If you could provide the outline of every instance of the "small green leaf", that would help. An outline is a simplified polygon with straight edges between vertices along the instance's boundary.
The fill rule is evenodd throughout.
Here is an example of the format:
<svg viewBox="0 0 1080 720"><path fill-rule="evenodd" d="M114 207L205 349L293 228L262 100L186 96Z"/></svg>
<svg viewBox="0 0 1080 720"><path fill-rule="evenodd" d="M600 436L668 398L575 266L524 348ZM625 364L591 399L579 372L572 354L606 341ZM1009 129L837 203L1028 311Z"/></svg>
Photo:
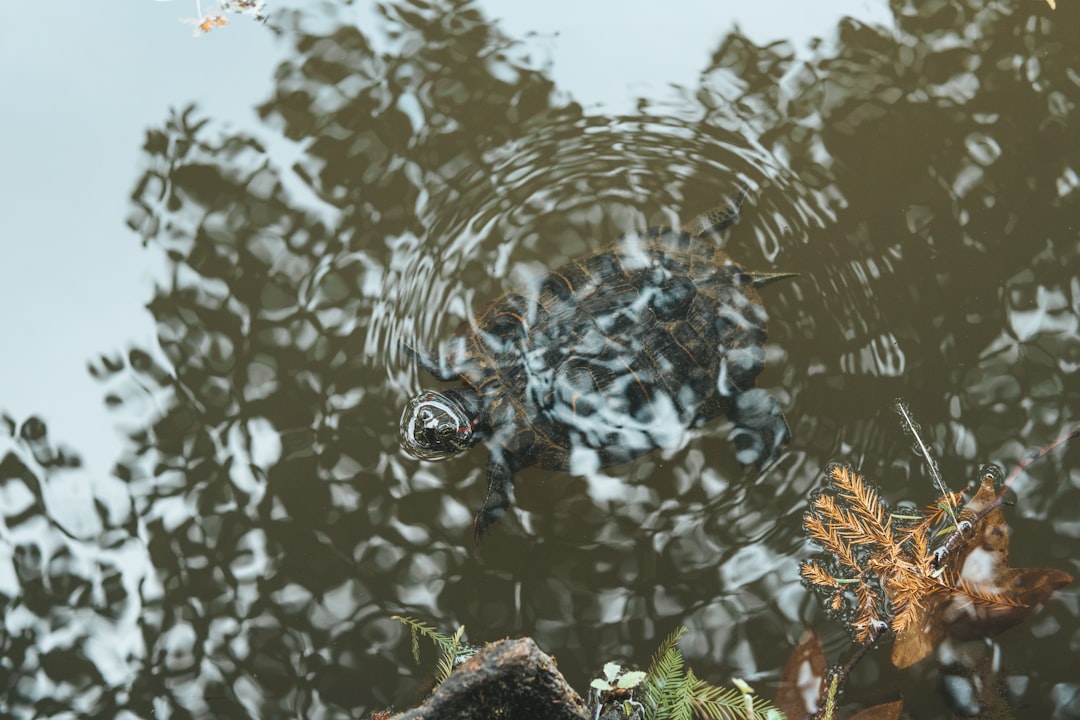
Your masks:
<svg viewBox="0 0 1080 720"><path fill-rule="evenodd" d="M644 681L646 677L646 673L642 671L632 671L626 673L619 678L617 685L618 688L622 689L626 689L635 687Z"/></svg>
<svg viewBox="0 0 1080 720"><path fill-rule="evenodd" d="M610 691L615 689L609 682L605 680L600 678L596 678L590 683L590 687L598 690L605 691Z"/></svg>
<svg viewBox="0 0 1080 720"><path fill-rule="evenodd" d="M603 670L605 677L609 682L615 679L615 678L622 669L617 663L609 662L604 665Z"/></svg>

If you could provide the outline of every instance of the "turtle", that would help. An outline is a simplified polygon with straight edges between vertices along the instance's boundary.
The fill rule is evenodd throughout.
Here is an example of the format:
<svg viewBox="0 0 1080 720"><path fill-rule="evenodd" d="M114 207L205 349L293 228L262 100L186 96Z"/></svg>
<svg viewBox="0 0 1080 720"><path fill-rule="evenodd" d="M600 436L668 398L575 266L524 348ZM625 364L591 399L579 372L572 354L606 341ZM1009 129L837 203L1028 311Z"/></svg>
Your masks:
<svg viewBox="0 0 1080 720"><path fill-rule="evenodd" d="M630 461L658 448L681 447L689 430L724 414L734 423L730 434L739 462L760 468L776 458L791 436L779 401L754 384L765 363L766 315L757 288L795 273L757 273L744 270L722 250L721 233L738 221L745 192L676 229L663 225L620 236L612 245L551 270L524 289L497 297L460 326L438 352L401 342L420 368L440 381L457 383L449 389L424 391L406 404L400 426L402 448L418 459L442 460L484 442L489 448L486 496L473 522L477 542L512 504L514 474L528 466L581 473Z"/></svg>

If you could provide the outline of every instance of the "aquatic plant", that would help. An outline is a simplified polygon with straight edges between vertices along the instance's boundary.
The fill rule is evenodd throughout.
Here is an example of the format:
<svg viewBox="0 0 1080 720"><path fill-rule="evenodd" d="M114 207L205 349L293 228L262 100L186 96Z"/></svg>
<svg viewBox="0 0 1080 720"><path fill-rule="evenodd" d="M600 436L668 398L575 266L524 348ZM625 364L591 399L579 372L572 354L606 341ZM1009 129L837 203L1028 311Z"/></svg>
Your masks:
<svg viewBox="0 0 1080 720"><path fill-rule="evenodd" d="M898 400L895 407L941 494L933 504L918 513L889 509L878 493L861 475L847 465L835 464L828 468L829 486L814 498L803 522L807 535L824 550L825 558L805 561L800 569L804 581L827 597L827 606L847 623L860 647L846 666L831 677L825 703L816 717L831 717L830 700L856 663L888 631L895 635L891 659L896 667L905 668L927 657L946 634L966 639L993 634L1022 621L1059 588L1073 581L1071 575L1056 569L1011 568L1008 563L1009 535L1001 508L1005 490L1018 473L1052 449L1080 434L1080 428L1075 428L1019 464L1006 480L997 466L983 465L976 494L960 508L963 493L949 492L907 406ZM947 536L937 548L931 549L932 539Z"/></svg>
<svg viewBox="0 0 1080 720"><path fill-rule="evenodd" d="M431 625L410 617L396 615L391 617L406 625L410 630L413 657L416 663L420 663L419 637L423 636L432 641L439 650L439 656L436 666L435 680L436 686L441 684L447 679L454 668L476 653L479 648L462 643L465 627L460 625L452 636L440 632Z"/></svg>
<svg viewBox="0 0 1080 720"><path fill-rule="evenodd" d="M685 627L679 627L667 636L655 652L643 684L642 700L646 720L686 720L703 715L714 720L758 719L763 720L780 720L784 715L770 703L757 696L749 685L737 678L733 679L734 688L717 687L697 677L692 669L686 668L678 642L687 631Z"/></svg>

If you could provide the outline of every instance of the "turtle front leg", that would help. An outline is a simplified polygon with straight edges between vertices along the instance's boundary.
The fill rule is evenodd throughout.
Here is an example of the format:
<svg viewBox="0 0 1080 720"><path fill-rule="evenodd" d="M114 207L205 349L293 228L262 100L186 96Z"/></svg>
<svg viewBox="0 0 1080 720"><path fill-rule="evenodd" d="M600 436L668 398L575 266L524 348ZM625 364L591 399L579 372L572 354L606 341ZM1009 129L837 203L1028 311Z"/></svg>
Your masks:
<svg viewBox="0 0 1080 720"><path fill-rule="evenodd" d="M470 364L464 361L467 350L464 346L464 339L456 335L447 342L436 352L418 345L414 346L399 338L397 345L405 356L411 358L421 370L428 372L434 378L445 381L457 380Z"/></svg>
<svg viewBox="0 0 1080 720"><path fill-rule="evenodd" d="M489 527L501 517L508 509L512 503L513 497L513 469L501 458L492 453L489 459L487 470L488 482L487 494L475 518L475 539L477 543L481 542Z"/></svg>
<svg viewBox="0 0 1080 720"><path fill-rule="evenodd" d="M790 438L790 432L779 401L762 389L754 388L737 395L729 415L735 425L729 436L736 448L736 456L739 462L745 464L753 464L759 469L779 455L781 448Z"/></svg>
<svg viewBox="0 0 1080 720"><path fill-rule="evenodd" d="M400 338L397 345L405 355L417 363L419 367L437 379L444 381L450 381L455 379L460 375L447 357L434 353L430 349L419 346L415 347Z"/></svg>

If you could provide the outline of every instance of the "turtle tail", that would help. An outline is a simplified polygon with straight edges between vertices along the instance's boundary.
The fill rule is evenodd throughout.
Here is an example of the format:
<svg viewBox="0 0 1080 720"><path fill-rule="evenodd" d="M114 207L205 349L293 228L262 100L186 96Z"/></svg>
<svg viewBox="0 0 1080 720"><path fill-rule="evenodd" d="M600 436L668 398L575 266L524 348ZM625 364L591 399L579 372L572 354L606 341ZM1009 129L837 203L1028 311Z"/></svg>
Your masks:
<svg viewBox="0 0 1080 720"><path fill-rule="evenodd" d="M774 273L752 272L744 272L743 277L748 280L755 287L759 288L773 282L789 278L797 277L800 273Z"/></svg>

